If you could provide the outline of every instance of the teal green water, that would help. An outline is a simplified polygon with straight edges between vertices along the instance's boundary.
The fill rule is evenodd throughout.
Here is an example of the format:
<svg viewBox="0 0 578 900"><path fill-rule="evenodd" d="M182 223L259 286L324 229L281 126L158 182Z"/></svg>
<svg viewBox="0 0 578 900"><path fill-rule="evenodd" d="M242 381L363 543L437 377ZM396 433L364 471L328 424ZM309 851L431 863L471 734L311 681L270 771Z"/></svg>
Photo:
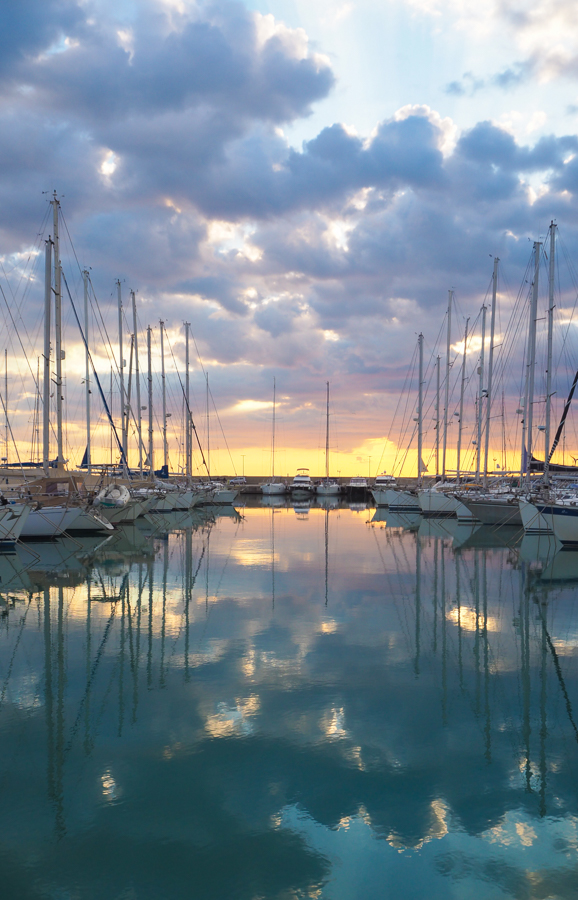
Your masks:
<svg viewBox="0 0 578 900"><path fill-rule="evenodd" d="M257 508L203 522L183 517L154 529L131 528L101 546L96 539L32 546L0 559L0 893L2 900L235 900L467 898L574 898L578 896L578 615L578 556L569 552L552 557L547 542L520 542L518 535L391 519L367 510L306 510Z"/></svg>

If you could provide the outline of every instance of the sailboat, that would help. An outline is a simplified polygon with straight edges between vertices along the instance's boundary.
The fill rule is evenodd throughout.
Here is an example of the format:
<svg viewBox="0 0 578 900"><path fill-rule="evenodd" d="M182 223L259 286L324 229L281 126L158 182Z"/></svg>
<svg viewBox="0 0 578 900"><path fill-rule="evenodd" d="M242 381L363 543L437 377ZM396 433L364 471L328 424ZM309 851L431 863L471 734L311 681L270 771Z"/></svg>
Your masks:
<svg viewBox="0 0 578 900"><path fill-rule="evenodd" d="M275 463L275 428L276 420L275 416L276 412L276 381L274 377L273 392L273 405L272 428L272 445L271 468L271 476L270 481L261 485L262 494L265 496L278 496L286 493L286 485L282 482L276 482L274 473Z"/></svg>
<svg viewBox="0 0 578 900"><path fill-rule="evenodd" d="M316 493L320 496L337 496L341 491L341 486L336 481L329 478L329 381L326 385L327 392L326 395L326 436L325 459L325 479L316 486Z"/></svg>

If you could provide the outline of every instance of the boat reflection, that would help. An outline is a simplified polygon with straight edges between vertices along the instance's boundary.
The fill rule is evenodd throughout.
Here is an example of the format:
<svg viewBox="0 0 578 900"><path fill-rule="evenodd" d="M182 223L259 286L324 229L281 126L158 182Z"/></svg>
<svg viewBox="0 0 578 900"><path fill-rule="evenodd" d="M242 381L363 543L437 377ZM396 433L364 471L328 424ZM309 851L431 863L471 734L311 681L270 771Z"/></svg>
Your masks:
<svg viewBox="0 0 578 900"><path fill-rule="evenodd" d="M39 885L38 894L123 896L129 883L135 895L185 897L193 876L200 896L336 896L346 870L356 885L362 859L376 855L364 895L381 897L385 869L407 884L406 848L416 865L425 866L438 898L453 893L456 865L463 895L486 897L488 854L499 854L511 879L540 868L544 882L576 875L567 847L575 835L575 776L578 736L573 704L578 690L578 627L574 601L578 553L536 552L512 534L443 523L377 509L370 522L346 510L295 505L245 509L243 517L177 518L124 529L105 542L65 540L0 556L0 607L3 647L0 662L4 834L27 851L17 869L18 883ZM507 892L498 866L491 876ZM221 861L234 859L233 873Z"/></svg>

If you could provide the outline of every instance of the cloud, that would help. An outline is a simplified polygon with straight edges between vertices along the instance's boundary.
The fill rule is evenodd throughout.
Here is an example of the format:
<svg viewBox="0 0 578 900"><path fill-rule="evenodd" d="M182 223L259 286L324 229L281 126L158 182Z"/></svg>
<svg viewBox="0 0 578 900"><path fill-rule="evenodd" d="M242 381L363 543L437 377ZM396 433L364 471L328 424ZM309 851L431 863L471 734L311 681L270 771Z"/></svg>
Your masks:
<svg viewBox="0 0 578 900"><path fill-rule="evenodd" d="M4 69L0 106L0 233L5 254L27 257L38 236L46 205L40 191L58 190L78 260L92 267L92 277L111 333L115 326L114 280L137 290L142 325L162 318L176 329L191 320L202 357L218 370L217 385L231 407L250 384L253 399L268 398L272 373L282 368L287 391L299 408L322 376L338 382L343 406L383 425L391 399L388 390L398 391L419 329L435 344L450 285L468 312L481 306L489 277L488 253L499 254L513 284L524 275L529 238L541 234L552 217L560 218L570 254L578 252L578 219L573 198L578 192L578 140L574 134L520 140L492 121L482 121L465 131L424 104L389 111L369 134L356 134L337 121L298 147L291 145L279 125L302 117L331 90L335 78L328 63L311 49L304 34L234 3L190 4L186 13L152 2L133 7L131 19L97 16L100 4L55 4L57 28L33 29ZM39 262L32 281L19 261L9 277L19 304L26 283L26 316L41 315L43 299ZM73 285L74 252L63 235L63 262ZM502 71L504 85L522 75L522 63ZM463 90L482 90L468 74ZM183 360L182 334L174 351Z"/></svg>
<svg viewBox="0 0 578 900"><path fill-rule="evenodd" d="M536 70L536 61L532 59L516 62L516 63L492 75L484 77L477 77L471 72L465 72L460 80L455 80L447 84L444 90L447 94L455 96L467 96L471 97L483 90L494 88L506 91L517 87L531 79Z"/></svg>

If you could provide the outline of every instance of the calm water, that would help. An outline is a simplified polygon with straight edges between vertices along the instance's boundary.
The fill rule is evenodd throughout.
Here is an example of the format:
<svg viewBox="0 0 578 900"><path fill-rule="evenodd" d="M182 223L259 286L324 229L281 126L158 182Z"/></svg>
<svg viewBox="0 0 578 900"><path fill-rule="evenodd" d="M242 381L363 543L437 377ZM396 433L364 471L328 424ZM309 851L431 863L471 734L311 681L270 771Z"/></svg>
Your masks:
<svg viewBox="0 0 578 900"><path fill-rule="evenodd" d="M475 532L457 526L386 520L372 511L257 509L207 522L183 518L154 531L133 528L100 546L98 540L32 546L0 559L0 828L1 897L5 900L114 900L351 898L569 898L578 896L578 677L577 556L566 552L550 559L548 544L520 543L518 534Z"/></svg>

